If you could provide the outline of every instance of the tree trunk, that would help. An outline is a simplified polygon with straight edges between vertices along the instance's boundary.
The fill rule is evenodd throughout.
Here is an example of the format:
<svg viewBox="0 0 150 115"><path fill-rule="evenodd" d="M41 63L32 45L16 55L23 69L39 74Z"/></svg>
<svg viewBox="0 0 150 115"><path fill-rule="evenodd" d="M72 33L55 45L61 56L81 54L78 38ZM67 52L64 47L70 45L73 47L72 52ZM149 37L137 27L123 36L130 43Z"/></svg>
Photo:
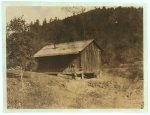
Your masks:
<svg viewBox="0 0 150 115"><path fill-rule="evenodd" d="M23 76L23 67L21 65L20 71L21 83L21 89L22 93L21 96L20 107L23 107L23 100L24 96L23 98L24 93L24 89Z"/></svg>

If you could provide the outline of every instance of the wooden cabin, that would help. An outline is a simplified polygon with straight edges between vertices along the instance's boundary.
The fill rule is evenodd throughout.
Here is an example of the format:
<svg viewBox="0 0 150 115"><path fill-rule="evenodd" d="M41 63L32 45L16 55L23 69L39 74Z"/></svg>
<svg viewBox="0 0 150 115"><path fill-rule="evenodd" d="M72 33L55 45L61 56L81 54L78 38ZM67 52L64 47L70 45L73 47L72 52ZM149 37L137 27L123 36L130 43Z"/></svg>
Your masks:
<svg viewBox="0 0 150 115"><path fill-rule="evenodd" d="M74 70L77 71L82 71L85 73L95 73L100 72L101 66L101 49L98 45L94 40L95 39L92 39L88 40L79 41L63 43L48 45L44 47L35 54L34 57L35 58L37 59L38 63L37 71L44 72L55 72L59 73L60 72L66 74L72 73Z"/></svg>

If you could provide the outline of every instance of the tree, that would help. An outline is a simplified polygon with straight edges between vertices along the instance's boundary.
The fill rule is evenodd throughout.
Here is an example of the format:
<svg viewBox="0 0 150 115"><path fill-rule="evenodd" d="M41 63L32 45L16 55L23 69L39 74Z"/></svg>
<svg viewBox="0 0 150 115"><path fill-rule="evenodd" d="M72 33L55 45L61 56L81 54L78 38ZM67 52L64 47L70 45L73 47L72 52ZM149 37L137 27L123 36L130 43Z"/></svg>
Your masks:
<svg viewBox="0 0 150 115"><path fill-rule="evenodd" d="M28 62L29 64L29 62L32 58L31 59L32 55L32 49L31 34L27 31L29 30L29 26L23 18L23 16L21 17L12 19L10 22L9 24L8 22L6 29L7 27L7 34L8 32L7 36L6 41L7 39L7 52L8 66L14 67L16 66L20 66L21 70L21 80L23 76L23 72L25 69Z"/></svg>
<svg viewBox="0 0 150 115"><path fill-rule="evenodd" d="M47 24L46 17L43 21L43 24L41 25L46 26Z"/></svg>

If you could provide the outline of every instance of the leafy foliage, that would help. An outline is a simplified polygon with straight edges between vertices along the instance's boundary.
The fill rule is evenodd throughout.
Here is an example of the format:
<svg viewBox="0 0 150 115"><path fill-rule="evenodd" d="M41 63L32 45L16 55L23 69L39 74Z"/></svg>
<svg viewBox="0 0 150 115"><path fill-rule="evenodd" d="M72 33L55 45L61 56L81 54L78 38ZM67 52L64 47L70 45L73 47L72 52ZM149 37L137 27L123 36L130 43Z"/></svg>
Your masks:
<svg viewBox="0 0 150 115"><path fill-rule="evenodd" d="M8 35L6 40L7 44L7 54L8 66L15 66L20 65L18 66L23 66L31 59L32 53L31 35L28 31L29 27L25 22L25 20L23 20L23 17L18 17L20 18L13 18L15 19L11 20L9 24L7 24L7 28L8 32L7 30Z"/></svg>

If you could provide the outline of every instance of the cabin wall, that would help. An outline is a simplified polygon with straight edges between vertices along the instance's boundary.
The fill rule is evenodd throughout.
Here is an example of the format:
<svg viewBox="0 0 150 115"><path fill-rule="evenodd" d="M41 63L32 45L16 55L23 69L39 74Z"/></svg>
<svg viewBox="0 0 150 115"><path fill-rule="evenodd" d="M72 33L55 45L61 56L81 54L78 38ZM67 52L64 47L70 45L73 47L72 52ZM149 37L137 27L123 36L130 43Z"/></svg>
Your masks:
<svg viewBox="0 0 150 115"><path fill-rule="evenodd" d="M81 67L85 70L83 71L90 72L99 72L101 68L101 50L96 46L94 42L92 43L84 49L81 53Z"/></svg>
<svg viewBox="0 0 150 115"><path fill-rule="evenodd" d="M65 56L60 56L44 57L38 58L38 68L37 70L41 72L71 72L72 70L72 64L74 64L76 68L78 68L80 64L79 61L79 55L63 55Z"/></svg>
<svg viewBox="0 0 150 115"><path fill-rule="evenodd" d="M79 54L75 56L74 57L72 60L68 65L63 71L65 73L72 73L75 69L75 71L79 70L77 69L80 68L80 55ZM74 64L74 68L73 66ZM69 58L69 57L68 56L68 58Z"/></svg>

